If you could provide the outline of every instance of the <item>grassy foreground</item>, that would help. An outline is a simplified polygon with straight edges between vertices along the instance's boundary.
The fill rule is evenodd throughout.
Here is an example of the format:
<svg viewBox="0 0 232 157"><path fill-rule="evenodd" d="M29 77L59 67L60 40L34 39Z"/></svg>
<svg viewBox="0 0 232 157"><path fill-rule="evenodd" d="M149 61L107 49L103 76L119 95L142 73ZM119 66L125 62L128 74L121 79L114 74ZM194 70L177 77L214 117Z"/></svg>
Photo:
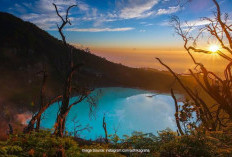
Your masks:
<svg viewBox="0 0 232 157"><path fill-rule="evenodd" d="M110 140L109 144L102 142L96 142L99 141L103 141L103 139L95 141L86 141L78 138L66 136L62 138L56 137L49 131L32 132L28 134L17 133L9 136L8 140L0 142L0 156L9 157L17 156L21 157L40 156L46 157L47 156L65 156L69 157L88 156L139 156L184 157L212 157L216 156L221 157L228 157L232 156L232 139L231 128L227 128L227 130L218 132L205 132L197 133L193 132L189 135L182 136L178 136L177 133L168 129L158 132L157 136L149 134L144 134L140 132L135 132L130 136L125 135L123 139L121 139L115 134L109 136ZM134 149L138 150L145 149L151 151L144 153L136 152L128 152ZM117 150L121 152L105 152L108 150L115 151ZM97 151L105 151L103 152L95 152ZM123 151L127 150L127 152L122 152Z"/></svg>

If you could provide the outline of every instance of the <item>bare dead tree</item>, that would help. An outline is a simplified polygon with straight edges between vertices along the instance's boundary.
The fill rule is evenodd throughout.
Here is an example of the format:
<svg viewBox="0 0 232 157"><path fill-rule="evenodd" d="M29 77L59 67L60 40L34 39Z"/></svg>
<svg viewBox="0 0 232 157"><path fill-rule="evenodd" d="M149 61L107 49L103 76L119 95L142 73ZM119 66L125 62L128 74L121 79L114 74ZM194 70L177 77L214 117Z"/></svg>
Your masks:
<svg viewBox="0 0 232 157"><path fill-rule="evenodd" d="M8 125L9 129L8 134L11 135L14 133L12 125L9 123Z"/></svg>
<svg viewBox="0 0 232 157"><path fill-rule="evenodd" d="M89 105L89 118L93 118L92 117L96 118L96 110L100 97L101 99L102 94L102 90L101 89L95 90L95 93L90 96L89 95L86 101Z"/></svg>
<svg viewBox="0 0 232 157"><path fill-rule="evenodd" d="M178 132L182 135L184 135L184 133L181 127L180 121L179 118L179 109L177 100L174 94L173 89L171 89L171 94L175 104L175 111L176 109L175 114L175 118L178 130Z"/></svg>
<svg viewBox="0 0 232 157"><path fill-rule="evenodd" d="M107 125L105 121L105 115L104 113L103 120L103 127L105 134L105 142L108 143L108 138Z"/></svg>
<svg viewBox="0 0 232 157"><path fill-rule="evenodd" d="M199 32L196 37L191 36L191 32L194 26L188 25L188 29L183 29L182 25L178 17L174 16L171 21L174 27L177 34L183 39L184 43L184 47L187 52L196 66L195 70L189 69L190 75L195 79L197 83L203 90L206 93L215 101L215 104L210 104L202 98L197 90L190 89L169 66L164 63L158 58L157 59L160 63L162 65L172 74L194 103L194 107L202 122L202 123L207 130L217 130L225 127L228 122L232 120L232 77L231 73L232 59L231 57L232 53L232 40L231 36L232 30L232 25L228 23L228 14L224 14L224 20L222 19L222 15L221 11L220 6L216 0L211 0L215 5L217 10L214 14L214 18L203 17L203 20L205 20L209 23L199 30ZM204 31L210 33L210 38L215 38L220 44L222 50L218 50L216 53L222 58L229 62L225 68L223 77L218 75L213 72L208 70L203 63L197 62L192 53L197 53L212 54L213 52L205 49L197 48L197 44L199 37L203 35ZM173 91L172 90L172 95L176 103Z"/></svg>
<svg viewBox="0 0 232 157"><path fill-rule="evenodd" d="M75 137L79 137L79 133L80 133L86 130L86 131L90 132L92 128L89 124L88 124L84 126L81 124L80 123L80 122L77 118L77 116L74 116L71 121L73 122L73 136Z"/></svg>
<svg viewBox="0 0 232 157"><path fill-rule="evenodd" d="M87 53L91 53L90 47L89 49L88 47L83 50Z"/></svg>
<svg viewBox="0 0 232 157"><path fill-rule="evenodd" d="M43 71L40 72L44 75L43 76L42 83L40 93L40 111L38 113L40 114L37 114L37 118L36 129L38 131L40 127L41 117L42 113L46 110L45 108L46 104L45 106L45 91L46 83L48 76L45 65L43 65ZM47 106L48 107L51 105L49 104Z"/></svg>
<svg viewBox="0 0 232 157"><path fill-rule="evenodd" d="M46 98L45 93L47 78L48 76L45 65L43 65L43 70L37 73L38 74L42 74L43 76L40 92L40 96L39 101L40 106L39 111L34 114L28 124L27 127L24 128L24 133L28 133L34 130L34 127L36 123L36 131L39 131L40 127L41 117L42 115L49 106L62 98L62 96L58 96L52 99L48 102L46 102Z"/></svg>
<svg viewBox="0 0 232 157"><path fill-rule="evenodd" d="M118 123L118 124L113 126L114 134L118 134L117 133L120 127L120 123Z"/></svg>
<svg viewBox="0 0 232 157"><path fill-rule="evenodd" d="M43 114L50 105L58 101L62 98L62 96L58 96L54 98L47 103L45 104L42 105L44 106L41 106L38 112L34 114L29 122L27 127L25 128L24 129L24 133L28 133L34 130L34 126L36 123L36 131L39 131L40 127L40 123L42 114Z"/></svg>
<svg viewBox="0 0 232 157"><path fill-rule="evenodd" d="M62 41L65 47L66 51L64 58L66 58L65 59L64 80L62 102L56 121L54 134L58 136L63 137L63 134L65 129L65 125L66 117L73 106L81 102L86 98L87 98L91 91L90 89L77 87L75 91L77 95L77 99L71 105L69 102L72 92L74 88L72 85L72 81L74 72L77 72L82 65L83 64L75 64L74 66L73 59L73 48L67 44L66 39L63 33L63 29L67 24L71 25L71 22L69 18L69 13L70 9L77 6L78 5L72 5L67 8L65 18L62 17L59 12L57 6L53 3L54 6L56 11L57 16L61 19L62 23L59 27L58 23L57 26L60 36L61 34Z"/></svg>

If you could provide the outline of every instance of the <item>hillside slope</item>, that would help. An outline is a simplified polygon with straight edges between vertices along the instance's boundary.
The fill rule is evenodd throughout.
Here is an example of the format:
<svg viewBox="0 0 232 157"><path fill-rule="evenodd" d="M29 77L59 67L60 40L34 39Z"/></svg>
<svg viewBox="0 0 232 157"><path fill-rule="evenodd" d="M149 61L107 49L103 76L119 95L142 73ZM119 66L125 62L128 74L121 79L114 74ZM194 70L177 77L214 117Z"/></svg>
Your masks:
<svg viewBox="0 0 232 157"><path fill-rule="evenodd" d="M0 73L1 77L0 79L1 91L0 89L1 102L9 103L26 104L30 103L38 92L41 79L36 74L36 72L40 71L42 63L46 63L50 72L50 79L48 87L49 88L48 93L51 94L60 89L59 75L55 66L55 65L59 64L59 60L65 51L62 42L50 35L33 24L22 20L10 14L6 13L0 12L0 44ZM79 79L80 83L88 83L95 87L116 86L135 87L163 92L168 92L173 80L172 76L168 73L154 70L148 70L135 68L131 68L118 64L113 63L106 60L105 59L78 49L74 48L75 57L75 61L84 63Z"/></svg>
<svg viewBox="0 0 232 157"><path fill-rule="evenodd" d="M16 128L19 127L24 120L31 117L31 111L37 112L40 89L42 81L42 76L38 74L45 64L48 73L48 80L46 84L46 92L47 100L62 93L62 75L64 55L67 51L64 47L61 41L60 41L30 22L26 22L10 14L6 13L0 12L0 112L0 139L2 133L5 135L6 130L9 122ZM153 69L148 69L130 68L119 64L113 63L93 54L71 47L73 48L74 60L77 63L83 63L83 67L81 68L79 73L74 76L74 83L85 86L87 85L93 87L124 87L139 88L147 90L154 90L158 92L169 92L171 87L172 87L182 93L181 87L175 84L173 87L174 79L170 73ZM193 82L189 77L184 77L184 81Z"/></svg>

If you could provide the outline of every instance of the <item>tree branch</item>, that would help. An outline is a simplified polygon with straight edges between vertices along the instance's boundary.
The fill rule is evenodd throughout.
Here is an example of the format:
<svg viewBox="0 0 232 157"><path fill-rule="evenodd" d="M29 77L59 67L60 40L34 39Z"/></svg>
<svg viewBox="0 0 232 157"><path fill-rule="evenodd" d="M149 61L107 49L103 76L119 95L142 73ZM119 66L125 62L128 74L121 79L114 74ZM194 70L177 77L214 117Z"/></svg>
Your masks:
<svg viewBox="0 0 232 157"><path fill-rule="evenodd" d="M178 105L177 100L174 94L173 89L171 89L171 94L175 104L175 108L176 110L175 114L175 118L178 130L182 136L183 134L184 136L184 132L182 130L179 119L179 109Z"/></svg>

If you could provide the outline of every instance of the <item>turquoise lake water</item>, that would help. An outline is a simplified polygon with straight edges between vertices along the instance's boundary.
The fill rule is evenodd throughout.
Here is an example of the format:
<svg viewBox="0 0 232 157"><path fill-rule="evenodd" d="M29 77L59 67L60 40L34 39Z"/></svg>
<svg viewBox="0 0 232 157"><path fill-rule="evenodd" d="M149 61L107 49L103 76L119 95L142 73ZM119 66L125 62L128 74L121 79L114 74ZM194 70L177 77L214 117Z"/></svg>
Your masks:
<svg viewBox="0 0 232 157"><path fill-rule="evenodd" d="M66 123L66 130L69 132L73 132L74 128L74 121L83 126L88 125L92 128L90 132L86 130L79 133L81 138L90 139L95 139L99 137L104 137L104 130L102 126L102 122L104 114L105 114L107 126L108 134L113 134L116 129L118 134L121 138L124 134L129 135L134 131L141 131L145 133L151 133L156 134L160 130L166 129L168 127L171 129L176 130L176 127L174 117L175 110L174 106L174 102L171 96L167 95L157 95L154 93L142 90L137 89L123 88L114 88L104 88L96 89L93 93L95 96L98 92L98 105L95 109L94 114L89 115L89 104L86 100L78 104L72 108L67 118ZM59 106L58 103L55 103L44 113L42 123L41 121L41 126L45 128L53 128ZM71 101L75 101L73 97Z"/></svg>

